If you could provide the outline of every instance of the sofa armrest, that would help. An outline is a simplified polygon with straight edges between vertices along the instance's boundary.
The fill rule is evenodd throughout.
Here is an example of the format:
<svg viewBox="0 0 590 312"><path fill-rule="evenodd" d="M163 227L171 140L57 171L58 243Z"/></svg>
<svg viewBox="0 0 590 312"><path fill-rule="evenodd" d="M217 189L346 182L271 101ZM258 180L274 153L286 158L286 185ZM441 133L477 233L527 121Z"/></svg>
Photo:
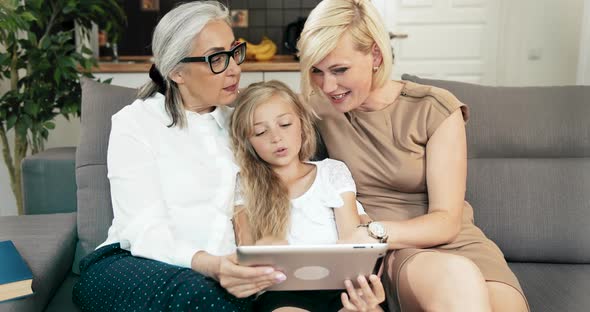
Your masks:
<svg viewBox="0 0 590 312"><path fill-rule="evenodd" d="M74 257L77 234L76 227L77 215L73 213L61 213L42 215L0 216L0 241L12 240L17 249L33 273L33 282L32 287L35 294L24 298L0 303L0 311L43 311L46 306L70 272Z"/></svg>
<svg viewBox="0 0 590 312"><path fill-rule="evenodd" d="M75 212L77 209L76 186L75 173L75 147L62 147L60 148L52 148L31 156L25 158L22 163L23 205L24 213L28 215L35 214L41 214Z"/></svg>

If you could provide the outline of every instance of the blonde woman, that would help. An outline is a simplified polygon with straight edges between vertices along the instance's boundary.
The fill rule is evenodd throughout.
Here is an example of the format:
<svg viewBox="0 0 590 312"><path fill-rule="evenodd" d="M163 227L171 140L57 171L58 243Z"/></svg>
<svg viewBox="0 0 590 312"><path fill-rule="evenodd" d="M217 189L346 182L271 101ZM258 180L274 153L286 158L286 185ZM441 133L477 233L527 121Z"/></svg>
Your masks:
<svg viewBox="0 0 590 312"><path fill-rule="evenodd" d="M519 282L507 265L500 250L473 222L473 209L464 199L466 184L466 140L464 123L468 117L468 108L446 90L405 81L390 81L393 57L388 35L379 14L369 0L324 0L310 13L298 43L301 66L303 97L316 108L321 119L318 126L330 156L346 163L356 181L358 198L371 218L378 221L388 233L390 249L398 250L386 258L383 279L390 309L408 311L527 311L528 306ZM353 235L360 239L367 236L360 227Z"/></svg>
<svg viewBox="0 0 590 312"><path fill-rule="evenodd" d="M255 83L239 95L231 123L231 136L236 159L241 168L236 189L235 202L236 206L235 229L238 245L267 244L331 244L351 236L360 222L356 204L355 185L345 163L330 159L315 162L309 161L316 148L315 116L286 85L277 81ZM379 304L384 301L384 291L378 276L371 275L368 282L362 275L357 278L362 290L355 290L349 280L344 283L347 293L338 291L267 292L258 297L255 303L258 311L272 311L276 309L283 311L322 310L331 311L346 310L381 311Z"/></svg>

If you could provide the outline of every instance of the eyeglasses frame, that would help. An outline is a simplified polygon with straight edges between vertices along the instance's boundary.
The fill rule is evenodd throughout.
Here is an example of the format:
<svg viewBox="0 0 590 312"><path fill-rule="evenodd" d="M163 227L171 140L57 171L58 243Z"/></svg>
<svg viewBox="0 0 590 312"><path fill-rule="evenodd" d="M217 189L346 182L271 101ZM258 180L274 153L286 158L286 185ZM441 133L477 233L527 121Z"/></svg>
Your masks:
<svg viewBox="0 0 590 312"><path fill-rule="evenodd" d="M224 72L229 66L230 58L234 58L237 65L241 64L246 60L246 55L245 57L247 46L246 42L240 42L228 51L221 51L215 52L209 55L205 56L186 57L180 60L180 63L202 62L206 62L209 66L210 70L215 74L219 74ZM213 70L213 66L210 60L214 57L221 55L227 55L226 61L223 70L217 72ZM234 56L236 51L244 45L244 55L242 60L236 60Z"/></svg>

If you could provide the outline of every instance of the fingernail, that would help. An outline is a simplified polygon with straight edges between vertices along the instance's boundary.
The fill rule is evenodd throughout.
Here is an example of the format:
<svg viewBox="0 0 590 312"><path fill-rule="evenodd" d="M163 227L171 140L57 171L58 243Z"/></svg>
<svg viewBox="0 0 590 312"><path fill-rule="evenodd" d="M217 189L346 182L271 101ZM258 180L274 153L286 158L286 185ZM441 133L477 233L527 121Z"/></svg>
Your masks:
<svg viewBox="0 0 590 312"><path fill-rule="evenodd" d="M275 276L275 281L280 282L281 282L285 281L287 277L282 273L280 273Z"/></svg>
<svg viewBox="0 0 590 312"><path fill-rule="evenodd" d="M273 268L267 268L264 270L264 274L269 274L275 271L274 270Z"/></svg>

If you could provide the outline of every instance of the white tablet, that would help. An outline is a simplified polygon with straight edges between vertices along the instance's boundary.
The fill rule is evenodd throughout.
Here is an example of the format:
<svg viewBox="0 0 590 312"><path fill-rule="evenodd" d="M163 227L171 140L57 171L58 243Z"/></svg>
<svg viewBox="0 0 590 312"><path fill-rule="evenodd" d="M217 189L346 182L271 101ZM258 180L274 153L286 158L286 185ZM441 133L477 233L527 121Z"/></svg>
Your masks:
<svg viewBox="0 0 590 312"><path fill-rule="evenodd" d="M344 289L344 280L349 279L354 282L359 275L368 276L373 273L377 273L383 257L386 253L388 248L388 244L332 244L328 245L278 245L256 246L241 246L237 248L238 264L253 266L267 265L272 266L286 274L287 280L279 284L274 285L266 290L276 291L293 290Z"/></svg>

